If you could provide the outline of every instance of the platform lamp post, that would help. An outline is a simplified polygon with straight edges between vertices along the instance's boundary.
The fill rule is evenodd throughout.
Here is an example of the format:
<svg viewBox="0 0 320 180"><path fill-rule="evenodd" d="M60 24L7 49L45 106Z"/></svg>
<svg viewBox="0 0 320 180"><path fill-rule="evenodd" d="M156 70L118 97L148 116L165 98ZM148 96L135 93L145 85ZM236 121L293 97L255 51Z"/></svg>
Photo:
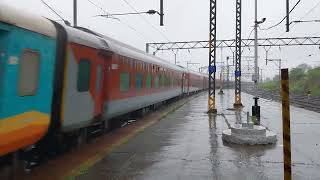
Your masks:
<svg viewBox="0 0 320 180"><path fill-rule="evenodd" d="M254 106L252 106L252 116L255 116L257 119L256 125L260 125L260 107L258 104L258 100L259 98L257 94L258 84L259 77L258 62L258 26L266 21L266 18L264 18L260 21L256 20L258 19L258 9L257 0L255 0L255 20L254 24L255 36L255 44L254 42L255 48L255 56L254 75L253 82L254 80L256 95L255 93L254 102Z"/></svg>
<svg viewBox="0 0 320 180"><path fill-rule="evenodd" d="M258 17L257 10L257 0L255 0L255 23L254 27L255 31L255 40L254 44L255 48L254 61L255 59L254 64L254 79L253 79L256 87L257 85L257 83L259 79L258 61L258 45L259 47L258 40L258 26L266 21L266 18L262 18L262 20L260 21L257 20L257 15Z"/></svg>

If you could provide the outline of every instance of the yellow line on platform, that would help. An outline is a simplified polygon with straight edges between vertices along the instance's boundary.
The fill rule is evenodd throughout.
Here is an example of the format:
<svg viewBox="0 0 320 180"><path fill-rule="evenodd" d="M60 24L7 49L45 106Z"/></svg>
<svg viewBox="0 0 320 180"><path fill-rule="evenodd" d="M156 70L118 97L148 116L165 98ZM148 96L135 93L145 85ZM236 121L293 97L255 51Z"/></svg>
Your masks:
<svg viewBox="0 0 320 180"><path fill-rule="evenodd" d="M115 149L121 145L126 143L140 132L141 132L148 127L154 124L157 121L152 121L139 128L127 136L123 138L118 142L106 148L100 153L96 154L96 155L89 159L78 167L71 171L72 172L63 179L67 179L70 180L77 178L76 177L81 175L86 174L89 169L104 158L104 157L110 153Z"/></svg>
<svg viewBox="0 0 320 180"><path fill-rule="evenodd" d="M111 145L112 146L107 147L99 153L90 158L86 161L66 174L64 178L62 179L72 180L79 176L87 173L89 169L97 163L101 161L101 160L115 149L121 145L127 143L130 139L134 137L147 128L158 122L158 121L162 119L172 112L173 112L182 106L186 103L194 98L195 98L199 95L196 95L196 96L182 100L171 106L169 110L164 112L158 117L138 128L134 131L126 136L122 138L116 143Z"/></svg>

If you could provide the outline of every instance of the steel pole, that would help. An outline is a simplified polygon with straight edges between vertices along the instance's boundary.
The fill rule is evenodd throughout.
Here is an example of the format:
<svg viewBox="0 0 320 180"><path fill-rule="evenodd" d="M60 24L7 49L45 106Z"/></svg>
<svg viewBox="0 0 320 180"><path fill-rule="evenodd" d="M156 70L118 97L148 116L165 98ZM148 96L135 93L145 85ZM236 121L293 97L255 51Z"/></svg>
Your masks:
<svg viewBox="0 0 320 180"><path fill-rule="evenodd" d="M241 57L242 49L241 51L242 46L241 29L241 4L242 0L236 0L236 40L235 51L236 55L235 66L235 100L234 107L239 108L243 106L241 102Z"/></svg>
<svg viewBox="0 0 320 180"><path fill-rule="evenodd" d="M176 53L175 56L175 64L177 64L176 59Z"/></svg>
<svg viewBox="0 0 320 180"><path fill-rule="evenodd" d="M255 45L255 50L254 57L255 55L254 73L255 78L254 76L255 87L256 85L257 87L257 80L259 79L258 70L258 23L257 19L258 13L257 0L255 0L255 23L254 27L255 35L255 40L254 47Z"/></svg>
<svg viewBox="0 0 320 180"><path fill-rule="evenodd" d="M279 78L281 78L281 74L282 62L281 63L282 59L279 59Z"/></svg>
<svg viewBox="0 0 320 180"><path fill-rule="evenodd" d="M146 43L146 53L149 53L149 43Z"/></svg>
<svg viewBox="0 0 320 180"><path fill-rule="evenodd" d="M229 57L227 57L227 85L229 89L229 82L230 84L229 75L229 67L230 69L229 64Z"/></svg>
<svg viewBox="0 0 320 180"><path fill-rule="evenodd" d="M163 0L160 0L160 26L164 26L164 18L163 5Z"/></svg>
<svg viewBox="0 0 320 180"><path fill-rule="evenodd" d="M215 92L216 69L216 45L217 40L216 37L217 17L217 0L210 0L210 19L209 24L210 22L209 29L209 63L208 67L209 71L209 89L208 108L208 113L217 113L216 105Z"/></svg>
<svg viewBox="0 0 320 180"><path fill-rule="evenodd" d="M74 15L73 13L74 18L73 16L74 20L74 27L77 27L77 0L74 0L73 3L73 11Z"/></svg>
<svg viewBox="0 0 320 180"><path fill-rule="evenodd" d="M289 32L290 30L290 12L289 7L290 9L289 5L290 6L289 0L286 0L286 32Z"/></svg>

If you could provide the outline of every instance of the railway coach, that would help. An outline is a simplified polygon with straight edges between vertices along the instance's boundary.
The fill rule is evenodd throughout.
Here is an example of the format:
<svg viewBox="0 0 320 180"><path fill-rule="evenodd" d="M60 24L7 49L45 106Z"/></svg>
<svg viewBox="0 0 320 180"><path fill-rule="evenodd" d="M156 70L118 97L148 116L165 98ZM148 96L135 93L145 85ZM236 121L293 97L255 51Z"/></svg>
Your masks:
<svg viewBox="0 0 320 180"><path fill-rule="evenodd" d="M150 107L173 98L207 89L207 77L201 74L170 63L162 59L147 54L130 46L85 28L75 28L60 24L42 17L30 15L1 4L0 9L0 151L0 157L23 149L31 145L35 145L39 148L51 148L55 139L69 135L78 138L92 126L96 126L102 129L108 128L110 120L128 113Z"/></svg>

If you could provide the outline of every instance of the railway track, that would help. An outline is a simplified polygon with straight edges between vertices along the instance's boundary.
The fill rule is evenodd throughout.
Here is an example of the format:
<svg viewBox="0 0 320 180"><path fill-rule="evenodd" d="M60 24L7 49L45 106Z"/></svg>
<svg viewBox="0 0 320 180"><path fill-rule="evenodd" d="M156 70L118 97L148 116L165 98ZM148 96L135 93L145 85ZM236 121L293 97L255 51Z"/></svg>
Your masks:
<svg viewBox="0 0 320 180"><path fill-rule="evenodd" d="M291 94L290 97L290 104L297 107L306 109L312 111L320 113L320 97L308 97L307 95L303 95ZM252 95L256 94L260 97L267 99L276 101L281 102L281 98L280 93L281 92L268 90L262 89L258 89L256 93L254 89L251 85L251 87L243 87L243 92L245 92Z"/></svg>

